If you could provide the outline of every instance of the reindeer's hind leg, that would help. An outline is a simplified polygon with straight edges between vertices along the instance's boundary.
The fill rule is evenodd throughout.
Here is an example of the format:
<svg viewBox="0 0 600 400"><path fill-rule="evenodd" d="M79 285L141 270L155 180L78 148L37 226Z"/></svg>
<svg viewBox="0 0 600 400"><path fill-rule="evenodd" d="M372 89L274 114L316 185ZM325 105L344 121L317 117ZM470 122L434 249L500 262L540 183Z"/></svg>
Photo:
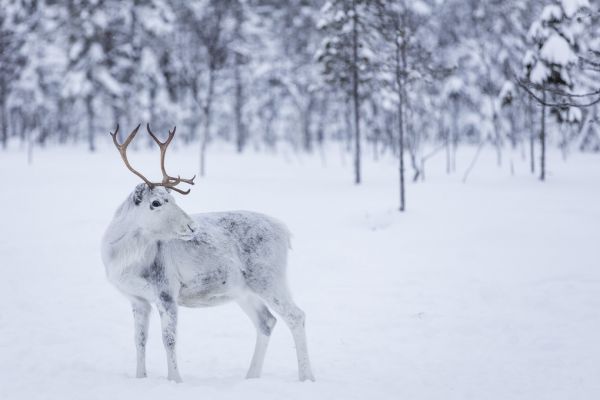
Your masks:
<svg viewBox="0 0 600 400"><path fill-rule="evenodd" d="M260 377L267 348L271 333L277 321L262 301L253 295L249 295L236 301L245 313L246 313L256 327L257 333L255 349L246 378L256 378Z"/></svg>
<svg viewBox="0 0 600 400"><path fill-rule="evenodd" d="M132 308L134 320L134 339L136 347L137 357L136 378L143 378L147 376L146 371L145 357L146 351L146 345L148 334L149 317L151 309L150 305L146 300L139 298L132 298Z"/></svg>
<svg viewBox="0 0 600 400"><path fill-rule="evenodd" d="M314 381L315 380L313 375L309 358L305 330L305 314L300 308L295 305L287 288L283 287L271 293L262 293L261 296L265 301L275 312L281 316L288 326L292 333L295 342L298 362L299 378L301 381L308 380Z"/></svg>

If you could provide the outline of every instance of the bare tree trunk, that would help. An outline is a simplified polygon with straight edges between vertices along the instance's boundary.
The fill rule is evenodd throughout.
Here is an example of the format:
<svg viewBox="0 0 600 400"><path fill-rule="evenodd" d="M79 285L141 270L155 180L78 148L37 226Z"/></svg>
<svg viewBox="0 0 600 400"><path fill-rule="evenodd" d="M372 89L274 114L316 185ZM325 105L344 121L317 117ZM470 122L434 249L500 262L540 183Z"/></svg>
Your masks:
<svg viewBox="0 0 600 400"><path fill-rule="evenodd" d="M24 138L26 129L25 124L25 118L23 114L23 110L19 108L13 110L8 116L10 121L6 126L10 125L12 131L17 137L17 133L20 138ZM22 146L24 142L24 139L22 139Z"/></svg>
<svg viewBox="0 0 600 400"><path fill-rule="evenodd" d="M414 172L413 175L412 180L413 182L417 182L420 177L423 181L424 179L424 162L422 162L420 167L417 161L417 156L414 151L409 148L409 153L412 167Z"/></svg>
<svg viewBox="0 0 600 400"><path fill-rule="evenodd" d="M269 101L262 107L261 114L261 118L263 122L264 126L264 131L263 140L270 150L274 150L276 143L276 138L273 132L273 122L277 117L277 110L274 103L273 97L271 97ZM255 144L256 149L257 144Z"/></svg>
<svg viewBox="0 0 600 400"><path fill-rule="evenodd" d="M542 104L541 122L540 141L541 150L540 159L540 180L543 181L545 180L545 144L546 140L545 123L545 114L546 108L545 104ZM544 103L546 100L546 96L545 91L542 91L542 98Z"/></svg>
<svg viewBox="0 0 600 400"><path fill-rule="evenodd" d="M359 91L358 58L358 18L356 6L356 0L353 0L352 6L353 14L353 60L352 62L353 84L352 94L354 103L354 115L355 149L354 159L355 179L355 184L360 184L361 180L361 159L360 114L359 115L360 107Z"/></svg>
<svg viewBox="0 0 600 400"><path fill-rule="evenodd" d="M57 129L59 137L58 139L60 144L65 144L69 137L69 133L67 129L67 125L64 120L65 110L66 109L65 102L66 102L62 97L58 101Z"/></svg>
<svg viewBox="0 0 600 400"><path fill-rule="evenodd" d="M344 140L344 148L347 153L352 151L353 134L352 111L351 101L350 97L347 97L344 103L344 113L345 133L343 138Z"/></svg>
<svg viewBox="0 0 600 400"><path fill-rule="evenodd" d="M446 173L450 175L451 169L451 154L450 141L451 143L450 136L450 131L449 129L445 129L445 133L446 161Z"/></svg>
<svg viewBox="0 0 600 400"><path fill-rule="evenodd" d="M28 165L32 165L33 163L34 137L34 132L41 129L41 125L39 122L39 115L35 114L32 119L30 127L27 131L27 159Z"/></svg>
<svg viewBox="0 0 600 400"><path fill-rule="evenodd" d="M497 166L500 167L502 166L502 142L501 138L500 129L498 126L498 118L495 110L492 123L493 122L492 124L494 128L494 144L496 151L496 156Z"/></svg>
<svg viewBox="0 0 600 400"><path fill-rule="evenodd" d="M236 133L236 148L238 153L242 153L246 142L246 130L243 121L243 87L240 69L240 55L236 53L235 58L234 74L235 84L235 111Z"/></svg>
<svg viewBox="0 0 600 400"><path fill-rule="evenodd" d="M88 124L88 144L90 153L96 150L95 144L94 121L93 98L91 95L87 95L85 101L87 114Z"/></svg>
<svg viewBox="0 0 600 400"><path fill-rule="evenodd" d="M530 150L530 165L531 173L535 175L535 162L534 145L535 141L534 126L533 114L532 99L530 95L529 99L529 103L530 125L529 144Z"/></svg>
<svg viewBox="0 0 600 400"><path fill-rule="evenodd" d="M204 122L203 133L200 146L200 168L199 170L200 176L204 177L206 172L205 160L206 158L206 149L209 138L211 125L212 111L212 105L214 90L215 70L209 67L209 72L208 91L204 109Z"/></svg>
<svg viewBox="0 0 600 400"><path fill-rule="evenodd" d="M371 118L371 123L373 127L371 128L372 134L372 140L371 140L373 155L373 160L378 162L379 156L379 146L381 139L380 118L380 111L377 103L374 99L370 104L372 112Z"/></svg>
<svg viewBox="0 0 600 400"><path fill-rule="evenodd" d="M326 94L319 100L319 107L318 120L316 134L316 139L323 166L326 164L326 158L324 146L325 136L325 127L327 115L328 103L328 97Z"/></svg>
<svg viewBox="0 0 600 400"><path fill-rule="evenodd" d="M8 137L8 118L4 96L0 100L0 116L1 136L1 140L3 149L7 149Z"/></svg>
<svg viewBox="0 0 600 400"><path fill-rule="evenodd" d="M311 129L312 118L314 106L314 96L308 93L309 100L305 110L303 111L302 120L303 147L305 151L310 153L312 150L312 134Z"/></svg>
<svg viewBox="0 0 600 400"><path fill-rule="evenodd" d="M403 74L406 70L401 68L405 67L404 39L401 46L397 39L396 42L396 81L398 89L397 93L398 97L398 121L399 135L398 139L399 151L399 210L401 212L405 211L405 191L404 168L404 117L403 113L404 99L404 89ZM401 64L401 51L402 53L402 67Z"/></svg>
<svg viewBox="0 0 600 400"><path fill-rule="evenodd" d="M451 172L456 172L456 156L458 143L459 131L458 123L459 109L459 103L458 98L453 98L452 103L453 101L453 116L452 120L453 124L452 129L452 138L451 143L452 147L451 168Z"/></svg>

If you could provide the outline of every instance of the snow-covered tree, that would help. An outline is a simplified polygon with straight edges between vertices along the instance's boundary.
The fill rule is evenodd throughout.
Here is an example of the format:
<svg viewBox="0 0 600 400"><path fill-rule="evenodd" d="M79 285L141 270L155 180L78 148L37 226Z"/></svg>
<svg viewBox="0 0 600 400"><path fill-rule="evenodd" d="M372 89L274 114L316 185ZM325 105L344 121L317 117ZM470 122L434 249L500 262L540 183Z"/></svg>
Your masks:
<svg viewBox="0 0 600 400"><path fill-rule="evenodd" d="M578 53L584 50L585 42L579 40L584 27L583 21L577 14L590 7L588 0L556 0L544 7L539 17L531 26L529 32L529 36L534 48L526 54L524 60L525 76L535 89L541 89L541 119L540 142L541 149L540 162L540 180L544 180L546 172L545 160L546 138L546 101L557 91L562 92L574 88L575 80L571 71L578 61ZM551 107L550 113L554 115L559 123L568 122L578 122L581 118L581 111L575 107L566 106L562 107Z"/></svg>
<svg viewBox="0 0 600 400"><path fill-rule="evenodd" d="M8 103L10 95L21 73L27 62L27 58L25 50L25 46L29 29L34 21L27 18L36 11L36 6L27 1L22 1L0 0L0 26L0 141L5 149L6 148L9 134L8 130L9 122L9 116Z"/></svg>
<svg viewBox="0 0 600 400"><path fill-rule="evenodd" d="M373 12L376 0L332 0L326 2L321 10L322 16L318 26L323 30L325 36L315 58L323 65L323 73L327 82L341 91L348 101L352 101L354 138L354 182L358 185L361 181L361 100L370 91L363 88L371 81L376 58L373 52L370 34L373 21Z"/></svg>
<svg viewBox="0 0 600 400"><path fill-rule="evenodd" d="M432 51L425 46L422 30L426 30L428 20L432 14L431 5L424 1L407 2L402 0L397 2L381 2L377 4L376 11L377 17L376 24L377 30L381 36L379 58L381 67L378 76L385 89L391 91L393 100L396 104L396 116L398 128L399 178L399 211L405 211L405 167L404 163L405 141L405 127L412 125L406 122L407 115L406 110L411 108L409 91L414 93L417 88L422 87L423 80L430 80L433 74L433 58ZM411 131L409 137L417 133Z"/></svg>

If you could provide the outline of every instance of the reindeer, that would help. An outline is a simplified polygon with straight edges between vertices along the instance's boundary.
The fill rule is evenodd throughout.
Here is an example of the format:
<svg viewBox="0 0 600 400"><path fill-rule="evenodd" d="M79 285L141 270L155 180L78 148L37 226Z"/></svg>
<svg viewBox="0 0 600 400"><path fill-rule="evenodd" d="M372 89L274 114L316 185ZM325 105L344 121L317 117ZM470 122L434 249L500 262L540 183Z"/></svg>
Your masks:
<svg viewBox="0 0 600 400"><path fill-rule="evenodd" d="M165 142L161 142L147 126L148 133L160 148L160 164L163 177L162 182L151 182L131 166L127 158L127 148L138 132L140 123L120 145L117 139L118 125L111 135L126 167L143 180L119 207L102 240L102 258L109 281L131 301L133 311L137 365L136 378L146 377L145 352L151 303L155 305L160 315L163 345L166 350L169 380L181 382L176 356L176 337L178 306L193 307L215 306L231 301L236 302L254 324L257 334L254 352L246 378L260 378L269 339L277 320L270 310L275 311L285 322L291 331L295 342L300 380L314 380L310 364L305 333L305 314L293 301L286 282L287 251L290 246L290 233L282 223L266 215L245 211L220 212L189 215L177 206L171 190L184 195L190 193L177 187L180 183L194 185L194 178L185 179L168 175L165 169L165 157L167 149L175 134L175 128L170 131Z"/></svg>

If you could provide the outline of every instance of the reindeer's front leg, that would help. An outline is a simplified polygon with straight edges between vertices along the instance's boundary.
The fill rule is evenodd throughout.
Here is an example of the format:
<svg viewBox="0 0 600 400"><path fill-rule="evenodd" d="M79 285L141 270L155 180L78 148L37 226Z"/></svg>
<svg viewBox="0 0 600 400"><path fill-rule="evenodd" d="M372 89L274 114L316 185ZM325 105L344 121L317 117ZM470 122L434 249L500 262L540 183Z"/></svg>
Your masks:
<svg viewBox="0 0 600 400"><path fill-rule="evenodd" d="M147 377L146 372L145 357L148 332L149 315L151 310L150 304L145 300L135 298L137 299L132 300L132 307L134 319L134 337L137 354L137 362L136 377L139 378Z"/></svg>
<svg viewBox="0 0 600 400"><path fill-rule="evenodd" d="M163 342L166 352L168 368L168 379L177 382L182 382L177 366L176 353L176 339L177 317L177 305L171 295L165 291L164 291L159 294L157 305L160 314L162 329L162 336Z"/></svg>

